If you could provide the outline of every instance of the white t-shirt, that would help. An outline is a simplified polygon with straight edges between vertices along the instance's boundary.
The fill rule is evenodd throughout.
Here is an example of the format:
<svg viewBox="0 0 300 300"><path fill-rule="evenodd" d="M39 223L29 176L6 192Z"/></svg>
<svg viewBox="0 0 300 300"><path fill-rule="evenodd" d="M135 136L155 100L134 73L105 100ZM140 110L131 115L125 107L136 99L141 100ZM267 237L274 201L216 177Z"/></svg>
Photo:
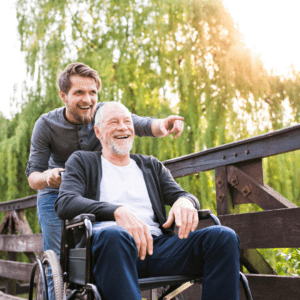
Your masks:
<svg viewBox="0 0 300 300"><path fill-rule="evenodd" d="M100 201L111 203L117 205L122 205L131 211L147 225L151 234L157 236L162 234L159 224L155 220L155 216L144 179L143 173L134 160L130 159L130 163L126 166L116 166L102 156L101 155L102 169L102 178L100 188Z"/></svg>

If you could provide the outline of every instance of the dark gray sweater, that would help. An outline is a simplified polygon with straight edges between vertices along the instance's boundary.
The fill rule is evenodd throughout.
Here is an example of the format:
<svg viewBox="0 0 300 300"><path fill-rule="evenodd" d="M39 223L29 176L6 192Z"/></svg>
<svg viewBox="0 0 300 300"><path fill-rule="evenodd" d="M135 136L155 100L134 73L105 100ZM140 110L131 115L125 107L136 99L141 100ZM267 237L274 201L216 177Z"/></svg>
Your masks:
<svg viewBox="0 0 300 300"><path fill-rule="evenodd" d="M66 169L62 183L59 190L59 196L55 203L55 210L59 218L64 219L71 219L82 213L90 213L95 215L97 221L114 221L114 212L119 206L100 201L100 184L102 176L101 157L101 152L81 151L77 151L71 155L66 163L65 168ZM177 199L182 196L189 198L194 204L195 208L199 209L199 203L196 197L182 189L173 178L167 168L155 158L150 156L138 155L131 154L130 156L137 164L143 173L149 196L155 214L161 230L165 233L172 233L172 230L161 227L166 221L166 216L165 205L172 206Z"/></svg>

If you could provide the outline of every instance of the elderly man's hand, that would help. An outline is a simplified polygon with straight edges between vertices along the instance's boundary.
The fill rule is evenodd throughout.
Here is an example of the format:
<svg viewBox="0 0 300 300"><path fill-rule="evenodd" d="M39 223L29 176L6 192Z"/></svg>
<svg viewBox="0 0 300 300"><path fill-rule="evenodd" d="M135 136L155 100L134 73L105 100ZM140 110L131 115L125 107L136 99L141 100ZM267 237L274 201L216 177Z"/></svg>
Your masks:
<svg viewBox="0 0 300 300"><path fill-rule="evenodd" d="M167 220L165 224L163 224L163 227L166 228L170 227L174 221L175 219L175 224L179 227L179 231L178 235L180 239L188 237L189 233L195 231L197 227L199 221L198 214L197 210L194 207L191 201L187 199L182 197L177 200L173 205L169 213L169 215Z"/></svg>
<svg viewBox="0 0 300 300"><path fill-rule="evenodd" d="M115 210L114 214L115 220L117 224L127 229L127 231L131 234L135 241L137 246L138 251L138 255L142 261L144 260L148 251L148 255L152 255L153 251L153 239L147 225L143 222L137 217L131 211L124 207L120 207Z"/></svg>
<svg viewBox="0 0 300 300"><path fill-rule="evenodd" d="M182 132L184 127L184 123L183 122L184 118L179 116L173 115L172 115L164 119L162 119L154 120L151 125L152 132L155 137L163 137L168 135L178 133L173 137L176 138L180 136Z"/></svg>

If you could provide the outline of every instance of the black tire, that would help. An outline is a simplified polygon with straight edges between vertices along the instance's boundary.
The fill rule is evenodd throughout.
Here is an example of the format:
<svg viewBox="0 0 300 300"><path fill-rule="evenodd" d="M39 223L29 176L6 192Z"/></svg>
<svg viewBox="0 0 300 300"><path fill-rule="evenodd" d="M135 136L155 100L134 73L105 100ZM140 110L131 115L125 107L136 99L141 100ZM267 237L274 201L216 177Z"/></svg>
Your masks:
<svg viewBox="0 0 300 300"><path fill-rule="evenodd" d="M42 263L47 283L48 283L49 279L49 275L50 275L48 267L49 266L51 270L53 279L54 292L55 300L63 300L67 297L65 297L63 280L61 267L60 264L58 257L54 251L52 250L47 250L43 255L42 259ZM36 300L44 300L43 293L43 289L42 280L40 274L39 275L39 279L37 285L37 290L36 292L37 296Z"/></svg>

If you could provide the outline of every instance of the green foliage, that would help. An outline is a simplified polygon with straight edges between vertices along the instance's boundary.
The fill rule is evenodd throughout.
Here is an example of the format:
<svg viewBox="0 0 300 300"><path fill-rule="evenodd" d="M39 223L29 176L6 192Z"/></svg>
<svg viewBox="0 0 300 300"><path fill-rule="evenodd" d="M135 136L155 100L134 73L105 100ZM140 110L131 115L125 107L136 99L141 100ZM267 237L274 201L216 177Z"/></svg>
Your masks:
<svg viewBox="0 0 300 300"><path fill-rule="evenodd" d="M21 111L10 121L0 115L0 202L23 197L35 193L29 187L24 173L29 155L30 139L34 124L40 115L63 105L59 97L56 82L57 74L71 62L82 61L98 71L102 82L102 89L99 95L99 101L121 101L135 114L163 118L171 114L179 114L185 118L185 129L180 138L136 138L133 151L158 157L162 161L213 147L284 127L300 121L300 74L292 69L289 79L267 74L258 56L247 48L231 17L224 7L222 0L150 0L146 1L122 0L17 0L18 27L22 50L25 54L28 74L37 85L25 92ZM264 160L264 177L267 184L298 205L300 204L299 169L299 151ZM203 208L216 209L214 171L178 178L183 188L197 196ZM26 215L34 232L39 230L35 212L30 211ZM261 209L254 205L244 205L239 208L239 212L256 211ZM286 100L292 110L288 117L285 112Z"/></svg>
<svg viewBox="0 0 300 300"><path fill-rule="evenodd" d="M275 271L278 275L293 276L299 276L300 274L300 249L298 248L276 248L272 249L259 249L259 252L265 257L267 261Z"/></svg>
<svg viewBox="0 0 300 300"><path fill-rule="evenodd" d="M277 262L275 270L278 275L300 275L300 249L294 248L288 248L284 249L275 249Z"/></svg>

